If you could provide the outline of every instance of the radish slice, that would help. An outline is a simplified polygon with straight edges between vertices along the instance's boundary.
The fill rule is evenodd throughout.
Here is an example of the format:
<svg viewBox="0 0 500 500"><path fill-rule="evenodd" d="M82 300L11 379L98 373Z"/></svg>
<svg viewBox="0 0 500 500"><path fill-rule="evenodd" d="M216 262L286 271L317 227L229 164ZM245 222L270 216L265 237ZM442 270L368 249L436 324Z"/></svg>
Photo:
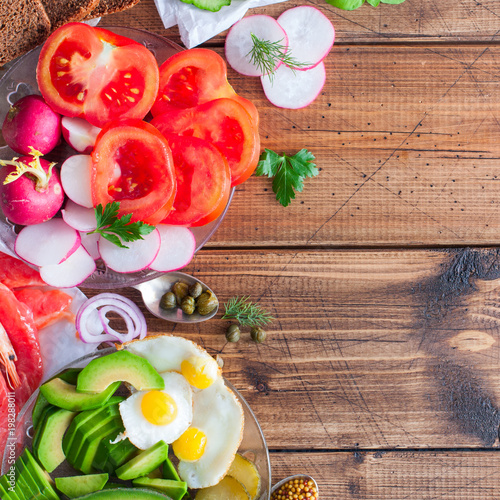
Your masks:
<svg viewBox="0 0 500 500"><path fill-rule="evenodd" d="M292 57L299 62L307 65L296 69L302 70L306 70L315 66L324 59L330 50L334 42L335 36L335 31L333 26L329 19L320 11L314 7L305 5L289 9L282 13L277 20L288 36L288 49Z"/></svg>
<svg viewBox="0 0 500 500"><path fill-rule="evenodd" d="M71 227L79 231L83 231L87 232L95 230L97 226L95 212L93 208L87 208L77 204L71 200L67 200L65 207L62 211L63 220Z"/></svg>
<svg viewBox="0 0 500 500"><path fill-rule="evenodd" d="M62 130L62 134L65 140L72 148L81 153L90 154L94 147L97 136L101 130L101 129L92 125L84 119L77 117L63 117L61 122Z"/></svg>
<svg viewBox="0 0 500 500"><path fill-rule="evenodd" d="M123 243L129 248L121 248L102 237L99 239L98 246L101 257L107 266L115 271L122 273L137 272L147 268L153 261L159 252L160 246L160 233L156 229L142 239L137 241Z"/></svg>
<svg viewBox="0 0 500 500"><path fill-rule="evenodd" d="M305 107L314 101L321 91L325 82L326 76L325 67L323 61L313 68L306 71L295 71L284 65L281 66L274 72L272 81L268 76L262 76L261 81L266 96L271 103L278 107L290 109L297 109Z"/></svg>
<svg viewBox="0 0 500 500"><path fill-rule="evenodd" d="M183 268L190 262L194 254L196 247L196 240L191 230L186 227L181 226L159 225L156 227L161 237L161 243L160 250L156 258L150 265L150 269L162 272L168 272Z"/></svg>
<svg viewBox="0 0 500 500"><path fill-rule="evenodd" d="M230 30L226 38L225 47L225 55L228 63L233 69L242 74L248 76L262 76L263 74L260 68L253 63L249 54L253 46L251 34L255 35L259 39L271 42L279 42L283 45L285 52L288 45L288 39L285 31L274 18L266 15L253 15L244 18L237 22ZM277 68L281 63L279 61Z"/></svg>
<svg viewBox="0 0 500 500"><path fill-rule="evenodd" d="M74 253L61 263L56 265L51 265L41 266L39 270L41 277L48 285L59 288L65 288L78 286L95 271L96 267L94 260L80 244Z"/></svg>
<svg viewBox="0 0 500 500"><path fill-rule="evenodd" d="M86 232L80 232L81 242L82 246L84 247L94 260L100 259L100 255L98 247L98 243L100 236L98 233L87 234Z"/></svg>
<svg viewBox="0 0 500 500"><path fill-rule="evenodd" d="M15 251L17 255L29 263L39 266L54 265L61 263L70 257L79 247L81 242L79 233L74 229L65 223L63 219L52 219L43 223L24 227L17 236L15 243Z"/></svg>
<svg viewBox="0 0 500 500"><path fill-rule="evenodd" d="M79 205L89 208L93 208L91 189L92 158L88 155L75 155L70 157L62 164L60 174L62 186L66 194L71 200Z"/></svg>

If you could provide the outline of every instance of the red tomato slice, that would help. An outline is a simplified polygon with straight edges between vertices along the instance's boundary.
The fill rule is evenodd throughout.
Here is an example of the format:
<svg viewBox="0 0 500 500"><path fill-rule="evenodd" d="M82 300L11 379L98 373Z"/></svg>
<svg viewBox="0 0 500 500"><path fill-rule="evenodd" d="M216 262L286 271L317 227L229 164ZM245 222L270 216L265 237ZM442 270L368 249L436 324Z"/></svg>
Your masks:
<svg viewBox="0 0 500 500"><path fill-rule="evenodd" d="M257 110L253 103L237 94L227 80L227 68L223 59L215 52L209 49L195 48L176 53L164 62L160 67L160 79L158 95L151 111L154 117L166 112L178 108L190 108L218 98L231 98L237 100L246 110L250 115L255 125L258 126L259 119Z"/></svg>
<svg viewBox="0 0 500 500"><path fill-rule="evenodd" d="M163 134L176 134L184 136L192 136L204 139L214 144L227 159L231 172L231 185L234 186L243 182L252 174L258 163L260 147L260 140L258 131L245 109L235 99L221 98L206 103L193 108L183 109L168 112L154 118L151 123Z"/></svg>
<svg viewBox="0 0 500 500"><path fill-rule="evenodd" d="M226 160L215 146L205 140L194 137L184 137L172 134L166 136L172 152L177 182L177 191L172 210L162 222L166 224L192 226L199 226L207 224L218 217L226 206L229 199L231 176L229 167Z"/></svg>
<svg viewBox="0 0 500 500"><path fill-rule="evenodd" d="M151 52L139 43L101 28L94 28L82 23L68 23L55 31L47 40L42 49L37 67L37 79L40 90L47 103L56 111L66 116L82 116L95 126L102 127L111 120L131 118L141 119L146 115L154 101L157 93L159 77L157 62Z"/></svg>
<svg viewBox="0 0 500 500"><path fill-rule="evenodd" d="M138 120L128 120L111 123L100 132L92 153L93 165L91 181L92 196L94 206L103 205L115 201L120 202L119 215L131 213L133 222L140 220L154 225L164 219L172 207L176 190L175 174L171 151L165 138L151 124Z"/></svg>

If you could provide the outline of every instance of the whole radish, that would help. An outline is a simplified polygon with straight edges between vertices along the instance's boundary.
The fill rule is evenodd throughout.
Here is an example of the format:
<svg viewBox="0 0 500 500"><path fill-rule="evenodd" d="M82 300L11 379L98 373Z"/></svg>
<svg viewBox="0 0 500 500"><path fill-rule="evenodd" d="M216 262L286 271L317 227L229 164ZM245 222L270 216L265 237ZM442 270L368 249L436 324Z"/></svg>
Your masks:
<svg viewBox="0 0 500 500"><path fill-rule="evenodd" d="M6 161L0 160L0 206L5 216L13 223L23 225L37 224L51 219L61 207L64 199L64 194L57 169L53 168L55 164L40 158L40 153L32 149L31 156L25 156L13 161Z"/></svg>
<svg viewBox="0 0 500 500"><path fill-rule="evenodd" d="M44 154L48 153L61 141L61 117L58 113L54 112L41 96L35 95L28 95L18 100L10 109L5 118L2 128L2 134L5 141L10 148L19 153L25 155L30 154L30 146Z"/></svg>

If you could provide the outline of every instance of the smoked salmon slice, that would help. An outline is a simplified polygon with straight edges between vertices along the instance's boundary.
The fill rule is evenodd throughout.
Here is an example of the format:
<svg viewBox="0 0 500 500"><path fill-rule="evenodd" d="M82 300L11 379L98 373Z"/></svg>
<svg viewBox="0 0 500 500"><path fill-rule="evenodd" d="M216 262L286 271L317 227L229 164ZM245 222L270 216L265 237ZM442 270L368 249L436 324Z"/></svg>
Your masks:
<svg viewBox="0 0 500 500"><path fill-rule="evenodd" d="M30 267L22 261L0 251L0 283L2 283L9 288L19 288L29 286L45 286L46 284L41 278L38 271Z"/></svg>
<svg viewBox="0 0 500 500"><path fill-rule="evenodd" d="M72 297L63 291L55 289L49 290L43 290L35 288L25 288L14 291L16 298L27 305L32 311L36 327L40 329L62 319L67 319L74 322L75 316L69 309L72 302Z"/></svg>

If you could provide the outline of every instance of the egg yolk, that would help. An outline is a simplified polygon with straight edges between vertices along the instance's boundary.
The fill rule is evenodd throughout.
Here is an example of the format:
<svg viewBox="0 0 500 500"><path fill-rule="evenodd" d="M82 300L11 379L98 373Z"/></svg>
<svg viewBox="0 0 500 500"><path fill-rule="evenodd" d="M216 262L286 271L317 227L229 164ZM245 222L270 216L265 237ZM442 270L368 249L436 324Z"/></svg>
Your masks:
<svg viewBox="0 0 500 500"><path fill-rule="evenodd" d="M173 398L164 392L154 390L146 393L143 397L141 403L141 410L144 418L154 425L163 426L169 424L174 421L177 415L177 406Z"/></svg>
<svg viewBox="0 0 500 500"><path fill-rule="evenodd" d="M193 356L188 359L182 361L181 366L181 373L192 386L199 389L206 389L214 382L217 375L217 370L214 370L212 365L209 359L204 359L200 357Z"/></svg>
<svg viewBox="0 0 500 500"><path fill-rule="evenodd" d="M190 427L175 441L172 444L172 448L174 453L179 460L188 461L196 461L203 455L207 440L206 435L200 430L194 427Z"/></svg>

